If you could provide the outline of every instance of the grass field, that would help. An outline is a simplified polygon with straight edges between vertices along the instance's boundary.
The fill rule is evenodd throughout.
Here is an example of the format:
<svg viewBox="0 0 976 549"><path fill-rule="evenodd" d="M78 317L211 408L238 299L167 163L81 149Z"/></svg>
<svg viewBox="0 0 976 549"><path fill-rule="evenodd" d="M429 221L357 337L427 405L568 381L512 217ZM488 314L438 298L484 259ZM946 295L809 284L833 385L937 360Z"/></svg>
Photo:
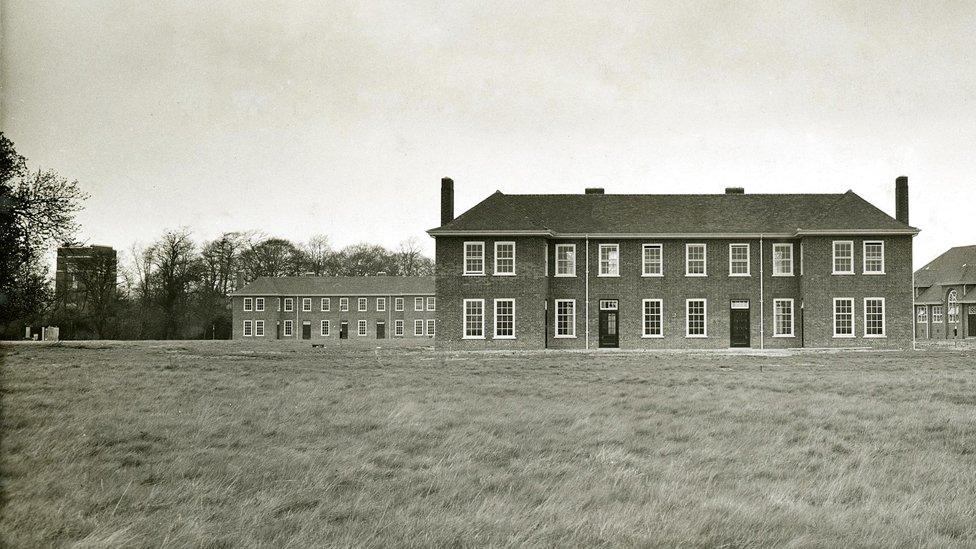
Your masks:
<svg viewBox="0 0 976 549"><path fill-rule="evenodd" d="M0 524L4 545L158 546L464 545L756 545L783 546L896 545L971 546L976 544L976 352L946 349L909 353L863 353L762 356L707 354L442 354L424 350L328 350L280 346L246 346L233 342L6 346L2 375L3 420L2 463L4 507Z"/></svg>

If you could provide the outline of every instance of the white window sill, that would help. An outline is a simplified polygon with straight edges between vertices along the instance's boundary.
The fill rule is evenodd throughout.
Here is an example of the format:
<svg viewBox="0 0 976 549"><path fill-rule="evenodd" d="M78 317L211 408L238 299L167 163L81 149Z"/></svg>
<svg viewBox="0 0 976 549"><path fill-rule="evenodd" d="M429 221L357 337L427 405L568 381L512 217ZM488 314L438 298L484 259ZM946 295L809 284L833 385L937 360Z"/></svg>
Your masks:
<svg viewBox="0 0 976 549"><path fill-rule="evenodd" d="M650 274L642 273L642 277L651 278L663 278L663 273L655 274Z"/></svg>
<svg viewBox="0 0 976 549"><path fill-rule="evenodd" d="M661 335L641 335L642 339L662 339L664 338L663 334Z"/></svg>
<svg viewBox="0 0 976 549"><path fill-rule="evenodd" d="M466 272L462 274L464 275L462 276L485 276L485 274L484 272L476 273L471 273Z"/></svg>
<svg viewBox="0 0 976 549"><path fill-rule="evenodd" d="M597 274L598 278L609 278L618 277L621 275L617 274Z"/></svg>
<svg viewBox="0 0 976 549"><path fill-rule="evenodd" d="M795 338L795 335L779 334L775 334L771 337L776 338Z"/></svg>
<svg viewBox="0 0 976 549"><path fill-rule="evenodd" d="M882 271L883 272L864 272L861 274L866 275L885 275L886 273Z"/></svg>
<svg viewBox="0 0 976 549"><path fill-rule="evenodd" d="M873 339L886 339L887 335L869 335L865 334L862 338Z"/></svg>
<svg viewBox="0 0 976 549"><path fill-rule="evenodd" d="M852 271L846 271L844 272L833 272L830 274L837 276L852 275L856 274Z"/></svg>
<svg viewBox="0 0 976 549"><path fill-rule="evenodd" d="M855 339L856 337L855 335L851 334L834 334L832 337L835 339Z"/></svg>
<svg viewBox="0 0 976 549"><path fill-rule="evenodd" d="M571 274L564 274L557 273L552 276L555 278L573 278L577 276L575 273Z"/></svg>
<svg viewBox="0 0 976 549"><path fill-rule="evenodd" d="M729 274L729 278L730 277L740 278L751 277L751 274L747 273L743 274Z"/></svg>
<svg viewBox="0 0 976 549"><path fill-rule="evenodd" d="M508 276L512 277L516 276L516 273L512 272L508 273L502 273L497 272L493 273L493 276Z"/></svg>
<svg viewBox="0 0 976 549"><path fill-rule="evenodd" d="M707 274L703 273L699 274L693 274L687 273L686 272L685 277L707 277Z"/></svg>
<svg viewBox="0 0 976 549"><path fill-rule="evenodd" d="M494 336L493 339L498 340L514 340L517 338L514 336Z"/></svg>
<svg viewBox="0 0 976 549"><path fill-rule="evenodd" d="M690 335L686 334L685 338L688 339L704 339L708 337L707 335Z"/></svg>
<svg viewBox="0 0 976 549"><path fill-rule="evenodd" d="M578 336L574 335L553 335L554 339L574 339Z"/></svg>
<svg viewBox="0 0 976 549"><path fill-rule="evenodd" d="M462 336L463 341L464 340L484 340L485 336L481 335L483 336ZM422 337L423 333L419 335L415 334L415 337Z"/></svg>
<svg viewBox="0 0 976 549"><path fill-rule="evenodd" d="M791 273L789 274L773 274L770 276L775 277L792 277L795 275Z"/></svg>

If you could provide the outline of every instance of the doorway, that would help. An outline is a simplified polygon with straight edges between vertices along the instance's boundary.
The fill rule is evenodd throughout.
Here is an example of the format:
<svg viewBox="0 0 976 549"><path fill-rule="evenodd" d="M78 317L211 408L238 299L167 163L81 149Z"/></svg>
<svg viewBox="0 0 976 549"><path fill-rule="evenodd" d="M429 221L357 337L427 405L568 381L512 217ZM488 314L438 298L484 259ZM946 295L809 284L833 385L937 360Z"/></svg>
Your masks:
<svg viewBox="0 0 976 549"><path fill-rule="evenodd" d="M750 347L750 302L747 300L732 300L730 306L730 347L735 348L746 348Z"/></svg>
<svg viewBox="0 0 976 549"><path fill-rule="evenodd" d="M967 323L968 327L967 332L967 337L976 337L976 305L969 305L967 308Z"/></svg>
<svg viewBox="0 0 976 549"><path fill-rule="evenodd" d="M343 320L340 324L340 329L339 338L342 339L348 339L348 322Z"/></svg>
<svg viewBox="0 0 976 549"><path fill-rule="evenodd" d="M615 348L619 347L619 327L618 304L618 300L600 300L599 323L599 347L604 348Z"/></svg>
<svg viewBox="0 0 976 549"><path fill-rule="evenodd" d="M307 340L311 338L311 321L303 321L302 328L302 339Z"/></svg>
<svg viewBox="0 0 976 549"><path fill-rule="evenodd" d="M376 339L385 339L385 322L376 322Z"/></svg>

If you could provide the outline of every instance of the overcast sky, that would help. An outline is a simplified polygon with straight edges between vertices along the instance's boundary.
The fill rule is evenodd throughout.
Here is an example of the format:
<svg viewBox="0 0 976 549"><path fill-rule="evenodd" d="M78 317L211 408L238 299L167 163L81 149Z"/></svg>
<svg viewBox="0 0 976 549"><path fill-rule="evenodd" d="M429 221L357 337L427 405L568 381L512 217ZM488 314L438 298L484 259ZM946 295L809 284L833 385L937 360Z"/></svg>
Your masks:
<svg viewBox="0 0 976 549"><path fill-rule="evenodd" d="M189 226L201 240L229 230L252 229L297 240L323 232L339 247L366 240L390 246L416 235L431 254L434 242L423 232L439 224L439 179L451 175L455 180L457 214L498 190L509 193L580 192L587 186L604 186L609 193L721 192L727 186L744 186L747 192L856 192L893 216L895 176L910 176L912 224L921 228L914 259L918 267L951 246L976 243L976 46L976 2L842 2L695 3L491 2L394 3L347 2L160 2L2 0L2 129L31 163L79 180L91 196L81 217L84 240L125 249L134 241L149 242L167 228Z"/></svg>

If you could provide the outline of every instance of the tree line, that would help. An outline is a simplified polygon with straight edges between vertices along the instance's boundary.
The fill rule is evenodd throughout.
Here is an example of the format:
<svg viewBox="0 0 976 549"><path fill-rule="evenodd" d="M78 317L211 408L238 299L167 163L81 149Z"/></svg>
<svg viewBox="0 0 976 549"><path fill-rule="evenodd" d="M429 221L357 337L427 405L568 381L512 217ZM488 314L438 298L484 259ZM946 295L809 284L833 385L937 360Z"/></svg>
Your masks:
<svg viewBox="0 0 976 549"><path fill-rule="evenodd" d="M87 197L76 183L49 171L27 172L25 159L16 154L12 143L0 133L0 336L7 339L23 337L23 325L57 324L66 339L166 339L229 338L231 333L230 293L260 276L371 276L383 273L390 276L433 275L433 261L424 255L416 238L403 241L395 251L368 242L334 250L327 236L317 235L298 243L249 231L227 232L212 240L196 241L188 228L169 230L148 245L135 245L121 253L117 267L113 258L96 256L76 262L73 274L77 289L56 293L46 256L59 245L78 245L72 240L79 228L73 218Z"/></svg>

